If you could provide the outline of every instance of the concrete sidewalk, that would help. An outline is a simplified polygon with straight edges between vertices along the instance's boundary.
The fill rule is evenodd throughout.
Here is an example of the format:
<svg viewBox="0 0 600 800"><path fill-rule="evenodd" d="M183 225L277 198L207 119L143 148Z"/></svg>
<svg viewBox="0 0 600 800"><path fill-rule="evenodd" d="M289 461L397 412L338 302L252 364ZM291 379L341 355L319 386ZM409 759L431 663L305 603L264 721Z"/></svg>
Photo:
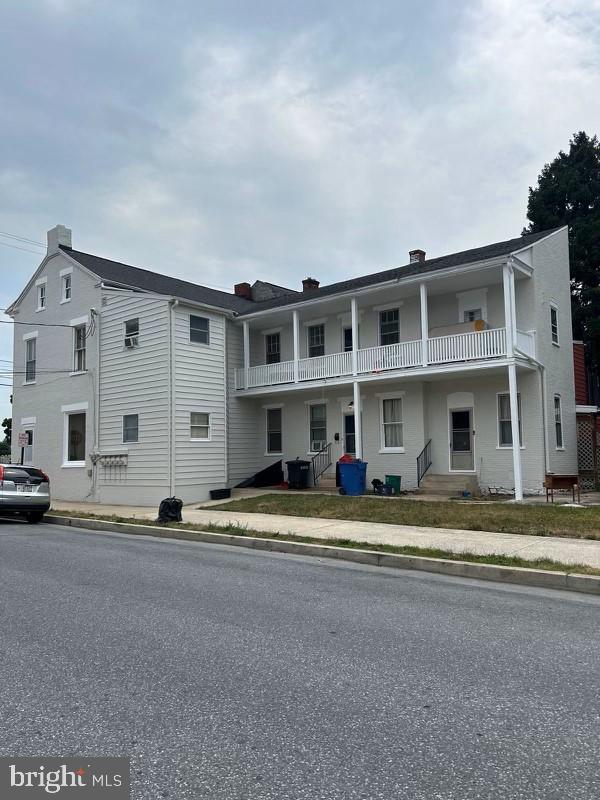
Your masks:
<svg viewBox="0 0 600 800"><path fill-rule="evenodd" d="M202 525L232 525L264 532L307 536L319 539L344 539L373 544L407 545L443 549L457 554L468 552L484 555L499 554L531 559L546 558L568 564L582 564L600 569L600 541L583 540L557 537L541 537L526 535L411 526L277 515L219 511L218 506L200 510L194 504L183 508L184 522ZM59 501L52 501L53 511L84 512L106 516L113 515L149 521L156 520L156 510L147 507L117 506Z"/></svg>

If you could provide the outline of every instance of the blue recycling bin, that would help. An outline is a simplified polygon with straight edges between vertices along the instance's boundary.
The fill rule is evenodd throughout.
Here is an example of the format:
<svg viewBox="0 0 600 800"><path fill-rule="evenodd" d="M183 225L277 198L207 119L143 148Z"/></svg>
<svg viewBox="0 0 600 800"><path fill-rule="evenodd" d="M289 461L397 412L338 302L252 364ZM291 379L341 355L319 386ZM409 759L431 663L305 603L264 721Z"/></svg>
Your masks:
<svg viewBox="0 0 600 800"><path fill-rule="evenodd" d="M355 460L346 462L342 461L338 462L341 488L339 493L350 496L359 496L365 494L366 490L366 482L367 462Z"/></svg>

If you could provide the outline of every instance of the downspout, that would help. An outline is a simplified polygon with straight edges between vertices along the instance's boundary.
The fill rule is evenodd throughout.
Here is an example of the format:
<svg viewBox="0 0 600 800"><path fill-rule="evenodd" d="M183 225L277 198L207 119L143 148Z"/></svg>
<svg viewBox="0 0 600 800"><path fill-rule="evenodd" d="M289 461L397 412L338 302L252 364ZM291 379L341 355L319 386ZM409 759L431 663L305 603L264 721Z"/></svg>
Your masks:
<svg viewBox="0 0 600 800"><path fill-rule="evenodd" d="M169 429L168 442L169 440L169 496L175 496L176 449L176 427L175 412L175 376L176 372L175 365L175 309L179 305L179 301L175 299L169 299L169 381L168 392L169 400L168 407Z"/></svg>
<svg viewBox="0 0 600 800"><path fill-rule="evenodd" d="M93 309L90 311L96 321L97 352L96 373L95 398L95 436L94 449L97 453L100 448L100 382L101 360L101 314ZM95 501L99 500L97 483L98 479L98 461L96 458L92 464L93 476L92 488Z"/></svg>
<svg viewBox="0 0 600 800"><path fill-rule="evenodd" d="M223 357L224 369L223 373L224 377L224 471L225 485L227 488L229 481L229 452L228 429L229 399L229 378L227 348L227 329L228 321L224 317L224 334L223 338L224 342L224 353Z"/></svg>

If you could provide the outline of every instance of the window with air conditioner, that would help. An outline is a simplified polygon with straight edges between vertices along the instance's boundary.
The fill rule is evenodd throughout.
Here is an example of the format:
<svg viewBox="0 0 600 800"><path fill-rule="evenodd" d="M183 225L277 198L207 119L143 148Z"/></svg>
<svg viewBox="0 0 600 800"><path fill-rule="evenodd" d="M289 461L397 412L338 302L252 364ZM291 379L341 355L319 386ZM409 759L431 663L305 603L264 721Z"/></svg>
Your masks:
<svg viewBox="0 0 600 800"><path fill-rule="evenodd" d="M124 326L125 329L124 334L124 344L126 349L132 349L139 346L139 318L135 318L130 320L125 321Z"/></svg>

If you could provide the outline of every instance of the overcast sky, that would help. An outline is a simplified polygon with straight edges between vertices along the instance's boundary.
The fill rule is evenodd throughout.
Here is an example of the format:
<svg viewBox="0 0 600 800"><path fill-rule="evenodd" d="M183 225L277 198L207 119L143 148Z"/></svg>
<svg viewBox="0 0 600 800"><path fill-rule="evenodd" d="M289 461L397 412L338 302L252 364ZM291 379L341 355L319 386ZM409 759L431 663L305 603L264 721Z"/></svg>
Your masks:
<svg viewBox="0 0 600 800"><path fill-rule="evenodd" d="M311 274L323 283L404 263L409 249L421 247L434 256L519 235L524 224L528 186L577 130L600 133L600 0L335 0L237 0L101 0L3 0L0 34L0 231L43 243L46 230L60 222L72 228L74 247L216 287L230 288L234 282L262 278L298 288L301 278ZM0 236L0 240L36 251L0 246L1 308L14 299L40 262L39 248ZM12 358L12 326L0 325L0 365ZM0 387L0 416L10 415L9 388Z"/></svg>

